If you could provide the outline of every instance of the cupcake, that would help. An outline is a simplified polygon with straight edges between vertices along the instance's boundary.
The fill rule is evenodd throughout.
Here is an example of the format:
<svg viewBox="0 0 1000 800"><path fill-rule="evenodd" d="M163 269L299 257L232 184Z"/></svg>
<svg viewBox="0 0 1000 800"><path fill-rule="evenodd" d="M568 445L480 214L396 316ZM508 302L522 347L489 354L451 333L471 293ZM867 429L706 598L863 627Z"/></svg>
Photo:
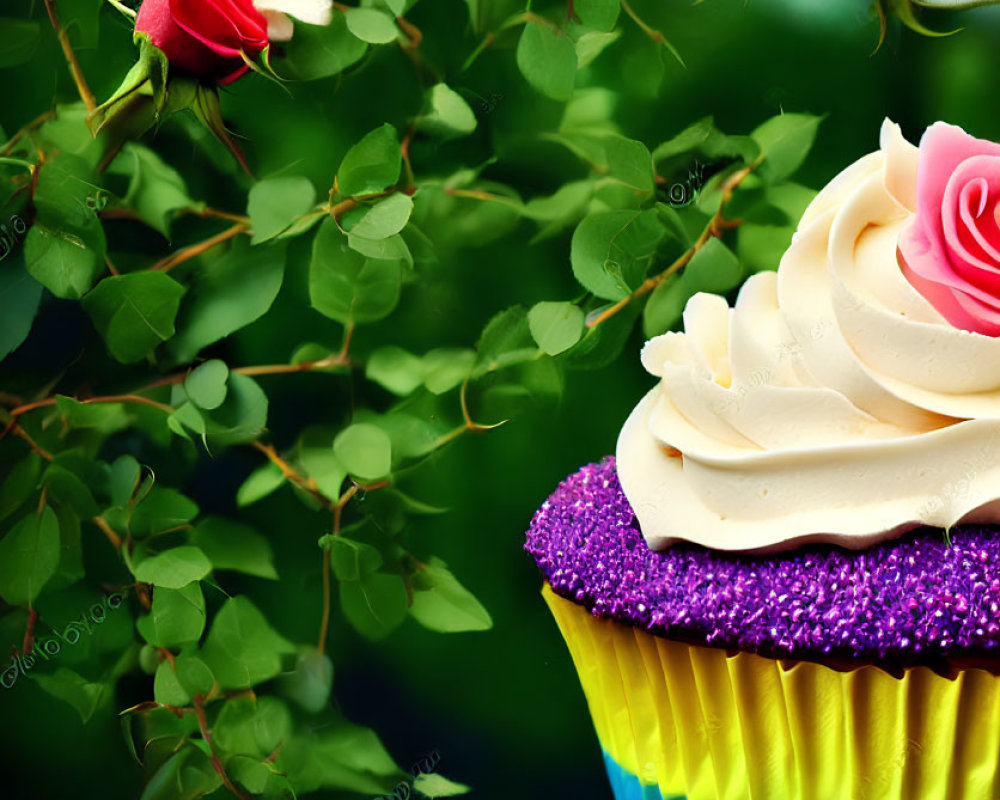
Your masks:
<svg viewBox="0 0 1000 800"><path fill-rule="evenodd" d="M685 333L668 333L645 343L641 363L660 381L638 404L620 433L615 456L570 475L535 515L525 545L546 578L543 594L569 646L594 722L616 798L704 800L994 800L1000 797L1000 186L1000 147L940 122L927 129L917 149L886 120L879 150L857 161L830 182L808 207L776 272L757 273L744 284L732 309L721 296L692 296L683 314Z"/></svg>

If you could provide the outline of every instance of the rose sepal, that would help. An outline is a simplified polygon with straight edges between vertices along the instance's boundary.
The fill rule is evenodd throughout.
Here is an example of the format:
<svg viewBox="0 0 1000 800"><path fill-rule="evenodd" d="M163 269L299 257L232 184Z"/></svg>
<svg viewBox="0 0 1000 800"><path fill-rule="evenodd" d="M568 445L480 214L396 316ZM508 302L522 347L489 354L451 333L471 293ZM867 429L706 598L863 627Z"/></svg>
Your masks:
<svg viewBox="0 0 1000 800"><path fill-rule="evenodd" d="M218 91L215 87L199 84L196 89L194 99L191 106L198 118L225 147L231 152L245 172L252 177L254 177L246 161L244 154L227 128L222 117Z"/></svg>
<svg viewBox="0 0 1000 800"><path fill-rule="evenodd" d="M146 33L136 32L133 39L140 50L139 60L130 70L121 84L112 96L88 115L88 123L95 136L114 119L134 107L134 101L137 96L144 95L152 98L154 125L158 122L167 102L168 87L167 78L169 65L166 55L154 45Z"/></svg>
<svg viewBox="0 0 1000 800"><path fill-rule="evenodd" d="M254 60L244 51L240 51L241 58L251 71L279 85L291 97L291 93L284 84L286 83L286 79L282 78L273 68L270 63L269 57L271 46L269 45L260 52L260 63Z"/></svg>

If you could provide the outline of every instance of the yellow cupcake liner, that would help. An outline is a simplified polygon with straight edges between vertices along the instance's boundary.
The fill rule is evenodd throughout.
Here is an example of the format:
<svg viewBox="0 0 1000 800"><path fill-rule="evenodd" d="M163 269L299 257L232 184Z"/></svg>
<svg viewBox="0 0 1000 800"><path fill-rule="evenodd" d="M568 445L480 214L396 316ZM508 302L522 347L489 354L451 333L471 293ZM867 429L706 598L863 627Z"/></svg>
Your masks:
<svg viewBox="0 0 1000 800"><path fill-rule="evenodd" d="M952 680L923 667L909 668L898 678L870 665L843 672L816 663L779 660L671 641L619 623L595 617L586 609L558 596L546 585L542 592L570 649L601 744L608 756L645 786L657 786L664 797L684 796L690 800L999 800L1000 792L1000 678L980 669L961 670Z"/></svg>

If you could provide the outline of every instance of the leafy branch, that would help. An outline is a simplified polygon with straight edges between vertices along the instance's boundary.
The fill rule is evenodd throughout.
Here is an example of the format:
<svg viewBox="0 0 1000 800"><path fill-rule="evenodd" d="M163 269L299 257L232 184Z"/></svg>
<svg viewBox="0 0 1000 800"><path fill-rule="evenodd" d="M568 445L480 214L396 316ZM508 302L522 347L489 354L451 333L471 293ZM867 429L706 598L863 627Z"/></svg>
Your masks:
<svg viewBox="0 0 1000 800"><path fill-rule="evenodd" d="M720 188L721 195L717 210L694 243L663 271L646 279L629 295L603 311L587 323L589 328L593 328L605 322L623 309L630 303L648 294L662 284L666 279L683 269L711 238L721 236L724 230L735 228L742 224L742 219L729 220L724 215L724 209L732 198L734 191L745 178L762 162L761 158L736 171L724 181Z"/></svg>

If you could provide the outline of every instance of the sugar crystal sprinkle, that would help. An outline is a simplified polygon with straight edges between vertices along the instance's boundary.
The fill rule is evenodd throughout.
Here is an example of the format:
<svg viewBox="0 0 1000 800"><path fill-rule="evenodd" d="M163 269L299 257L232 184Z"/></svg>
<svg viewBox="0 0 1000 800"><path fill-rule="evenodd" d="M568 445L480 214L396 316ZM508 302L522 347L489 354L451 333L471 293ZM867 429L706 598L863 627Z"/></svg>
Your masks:
<svg viewBox="0 0 1000 800"><path fill-rule="evenodd" d="M617 479L613 457L598 464L589 464L565 480L536 513L528 531L526 546L555 592L590 609L594 615L614 619L662 636L780 658L823 660L832 656L891 666L934 665L953 658L1000 659L1000 527L962 526L952 530L950 547L942 530L924 528L864 551L851 551L829 545L815 545L770 555L725 553L683 543L657 553L648 549Z"/></svg>

